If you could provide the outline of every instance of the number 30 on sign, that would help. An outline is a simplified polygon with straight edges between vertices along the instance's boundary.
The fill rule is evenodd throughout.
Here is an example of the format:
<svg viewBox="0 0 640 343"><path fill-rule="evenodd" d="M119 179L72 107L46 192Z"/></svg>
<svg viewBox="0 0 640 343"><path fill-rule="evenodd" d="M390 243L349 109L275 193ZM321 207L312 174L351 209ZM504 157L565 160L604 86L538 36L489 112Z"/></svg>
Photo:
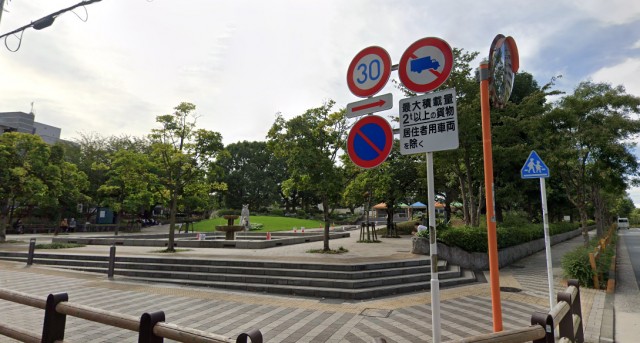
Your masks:
<svg viewBox="0 0 640 343"><path fill-rule="evenodd" d="M380 47L376 46L372 46L364 49L357 54L352 61L349 66L347 74L347 83L350 90L354 95L361 97L368 97L373 95L380 91L386 84L390 76L391 68L391 59L387 51Z"/></svg>

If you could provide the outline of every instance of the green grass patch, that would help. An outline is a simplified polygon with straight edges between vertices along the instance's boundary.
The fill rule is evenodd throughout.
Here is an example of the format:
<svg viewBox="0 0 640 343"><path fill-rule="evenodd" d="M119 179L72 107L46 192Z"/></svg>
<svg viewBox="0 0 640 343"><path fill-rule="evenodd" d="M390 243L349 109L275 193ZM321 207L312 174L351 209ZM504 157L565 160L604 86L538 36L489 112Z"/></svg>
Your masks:
<svg viewBox="0 0 640 343"><path fill-rule="evenodd" d="M16 240L8 240L0 242L0 244L10 244L25 243L24 241Z"/></svg>
<svg viewBox="0 0 640 343"><path fill-rule="evenodd" d="M288 217L270 216L250 216L251 223L258 223L262 226L257 230L250 230L253 232L263 232L288 231L293 229L295 226L299 231L301 227L305 227L305 229L317 228L324 227L324 222L316 220L302 219ZM195 231L204 232L211 232L215 231L215 226L220 225L227 225L227 220L223 218L216 218L201 221L194 224ZM239 218L234 221L234 225L240 225Z"/></svg>
<svg viewBox="0 0 640 343"><path fill-rule="evenodd" d="M71 243L50 243L46 244L36 244L35 247L37 249L64 249L71 248L83 247L87 246L83 244Z"/></svg>
<svg viewBox="0 0 640 343"><path fill-rule="evenodd" d="M307 253L312 253L331 254L338 254L347 253L348 251L349 250L341 246L338 249L334 250L330 250L326 251L322 249L316 249L308 250Z"/></svg>
<svg viewBox="0 0 640 343"><path fill-rule="evenodd" d="M162 249L160 250L155 250L150 252L155 253L177 253L181 252L192 251L192 249L174 249L173 251L166 249Z"/></svg>

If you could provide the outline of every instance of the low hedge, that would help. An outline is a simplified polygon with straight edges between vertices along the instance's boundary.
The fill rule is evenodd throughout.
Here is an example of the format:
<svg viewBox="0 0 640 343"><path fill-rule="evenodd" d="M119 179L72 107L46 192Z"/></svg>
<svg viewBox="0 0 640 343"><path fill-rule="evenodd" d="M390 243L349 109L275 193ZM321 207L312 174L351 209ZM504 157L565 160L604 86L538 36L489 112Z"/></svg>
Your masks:
<svg viewBox="0 0 640 343"><path fill-rule="evenodd" d="M594 288L593 276L594 272L590 266L589 253L593 252L599 241L600 237L592 238L587 247L581 246L565 254L562 258L561 263L565 276L569 278L577 279L582 287L583 286ZM597 272L603 276L599 281L600 282L599 289L607 288L608 274L612 259L615 254L615 250L617 239L615 231L611 238L611 242L607 247L604 252L596 262Z"/></svg>
<svg viewBox="0 0 640 343"><path fill-rule="evenodd" d="M468 252L488 252L488 241L486 228L474 227L466 227L450 227L438 231L438 240L450 246L456 246ZM544 231L541 224L529 224L515 227L497 227L497 237L498 249L501 249L521 244L544 237ZM579 227L579 224L562 222L563 223L550 224L550 235L554 235L575 230Z"/></svg>

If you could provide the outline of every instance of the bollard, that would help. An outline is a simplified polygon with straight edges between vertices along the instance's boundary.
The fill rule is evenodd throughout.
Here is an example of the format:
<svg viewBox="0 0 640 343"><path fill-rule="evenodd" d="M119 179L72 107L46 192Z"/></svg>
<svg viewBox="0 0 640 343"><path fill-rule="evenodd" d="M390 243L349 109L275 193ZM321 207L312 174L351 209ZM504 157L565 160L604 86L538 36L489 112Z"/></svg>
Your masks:
<svg viewBox="0 0 640 343"><path fill-rule="evenodd" d="M156 336L153 332L153 327L159 322L165 322L165 315L163 311L159 311L157 312L147 313L143 313L140 320L139 331L139 336L138 343L163 343L163 337Z"/></svg>
<svg viewBox="0 0 640 343"><path fill-rule="evenodd" d="M68 301L68 293L59 293L55 294L49 294L46 303L41 343L53 343L57 341L63 341L64 337L66 321L66 315L57 312L56 309L57 304L64 301Z"/></svg>
<svg viewBox="0 0 640 343"><path fill-rule="evenodd" d="M113 245L110 247L110 251L108 265L108 279L112 279L114 275L115 265L116 245Z"/></svg>
<svg viewBox="0 0 640 343"><path fill-rule="evenodd" d="M236 342L237 343L262 343L263 339L262 335L260 331L256 329L252 329L247 332L241 334L237 337Z"/></svg>
<svg viewBox="0 0 640 343"><path fill-rule="evenodd" d="M27 266L31 266L33 264L34 254L36 242L36 238L32 238L30 239L28 255L27 260Z"/></svg>

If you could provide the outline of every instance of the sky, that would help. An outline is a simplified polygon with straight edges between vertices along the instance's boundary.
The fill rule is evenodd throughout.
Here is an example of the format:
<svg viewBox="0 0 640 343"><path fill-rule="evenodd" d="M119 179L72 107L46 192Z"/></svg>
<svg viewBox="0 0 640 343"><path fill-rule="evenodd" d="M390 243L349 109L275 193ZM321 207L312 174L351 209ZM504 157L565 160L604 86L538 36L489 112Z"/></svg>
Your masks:
<svg viewBox="0 0 640 343"><path fill-rule="evenodd" d="M62 128L61 138L73 140L83 134L143 136L156 127L155 116L172 113L174 107L185 101L196 105L199 127L222 133L224 144L264 139L278 112L289 119L332 99L336 102L335 109L345 108L348 103L361 100L350 92L346 82L349 63L363 48L378 45L387 50L394 65L413 42L426 37L439 37L452 47L481 52L475 64L488 55L492 39L499 33L514 37L519 50L521 71L530 72L541 86L560 74L555 87L569 93L582 81L590 80L625 86L628 93L640 96L640 0L445 1L414 0L271 0L267 1L167 0L103 0L58 16L52 26L39 31L27 29L21 41L11 36L0 49L0 111L31 111L32 105L37 121ZM8 32L58 10L76 4L80 0L6 0L0 23L0 33ZM396 116L401 93L389 82L378 94L392 93L396 105L381 116ZM640 187L629 190L636 206L640 208ZM397 72L391 72L391 79L398 80Z"/></svg>

